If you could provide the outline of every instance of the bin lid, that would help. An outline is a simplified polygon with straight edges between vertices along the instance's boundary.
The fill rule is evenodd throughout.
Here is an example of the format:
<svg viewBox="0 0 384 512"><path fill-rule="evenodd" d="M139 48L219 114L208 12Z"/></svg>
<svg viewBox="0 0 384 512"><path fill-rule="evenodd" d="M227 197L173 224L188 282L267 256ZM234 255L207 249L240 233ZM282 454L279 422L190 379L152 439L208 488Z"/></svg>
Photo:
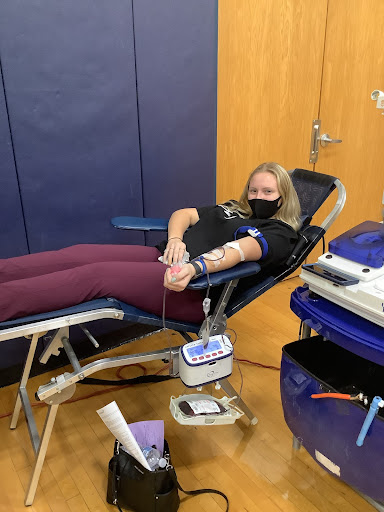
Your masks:
<svg viewBox="0 0 384 512"><path fill-rule="evenodd" d="M333 240L329 244L329 252L340 256L358 263L376 268L381 268L384 264L384 224L372 221L366 221L344 233Z"/></svg>
<svg viewBox="0 0 384 512"><path fill-rule="evenodd" d="M307 285L305 286L296 288L292 293L290 307L295 314L313 330L327 339L364 358L381 365L384 366L384 328L379 326L324 298L311 293Z"/></svg>

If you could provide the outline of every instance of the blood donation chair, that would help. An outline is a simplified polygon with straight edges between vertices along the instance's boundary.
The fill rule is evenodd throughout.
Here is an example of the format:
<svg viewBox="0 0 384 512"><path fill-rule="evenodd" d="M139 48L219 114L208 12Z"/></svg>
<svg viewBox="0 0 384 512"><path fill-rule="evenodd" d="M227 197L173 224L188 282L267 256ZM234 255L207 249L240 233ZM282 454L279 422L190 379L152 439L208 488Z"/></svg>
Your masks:
<svg viewBox="0 0 384 512"><path fill-rule="evenodd" d="M192 340L191 334L196 334L200 337L207 326L178 321L157 316L138 309L113 298L104 298L90 301L60 310L0 323L0 341L25 337L29 339L30 346L20 381L10 429L16 428L20 410L24 411L35 456L34 466L26 493L25 505L32 504L59 405L73 396L77 382L102 369L155 360L169 360L169 375L178 378L178 364L179 346L156 351L124 356L103 358L82 367L69 341L69 328L78 324L93 344L98 344L84 324L100 319L110 318L176 330L187 342ZM258 262L243 262L233 268L215 273L209 276L211 286L225 285L214 312L209 318L209 335L224 333L229 318L280 281L295 271L323 236L342 210L346 196L343 184L335 177L302 169L296 169L290 172L292 181L300 201L302 213L302 223L297 244L287 262L268 276L263 276L259 283L246 291L235 293L238 280L257 273L261 270ZM65 372L37 389L36 398L47 403L48 407L43 432L39 436L26 388L39 339L48 331L52 332L51 340L38 358L44 365L52 355L58 355L60 349L64 349L73 368L72 374ZM164 219L142 219L130 217L118 217L111 220L115 228L149 231L166 231L168 221ZM334 189L338 191L336 201L332 210L320 226L311 224L312 218ZM207 276L203 276L188 284L191 289L207 289ZM241 398L236 404L254 424L258 421ZM221 387L227 395L235 397L236 393L228 380L220 380Z"/></svg>

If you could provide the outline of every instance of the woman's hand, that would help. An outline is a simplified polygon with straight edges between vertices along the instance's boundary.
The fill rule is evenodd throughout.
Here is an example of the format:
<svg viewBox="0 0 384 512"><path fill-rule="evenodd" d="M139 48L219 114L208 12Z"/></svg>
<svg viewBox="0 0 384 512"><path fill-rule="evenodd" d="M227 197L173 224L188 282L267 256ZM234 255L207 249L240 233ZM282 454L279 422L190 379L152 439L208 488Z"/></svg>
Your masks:
<svg viewBox="0 0 384 512"><path fill-rule="evenodd" d="M181 262L186 250L186 244L179 238L175 237L169 239L165 250L163 256L163 263L170 265L174 263Z"/></svg>
<svg viewBox="0 0 384 512"><path fill-rule="evenodd" d="M193 266L189 264L184 264L178 273L171 273L171 268L167 269L164 275L164 287L173 291L177 291L178 292L182 291L186 288L190 281L195 275L195 270Z"/></svg>

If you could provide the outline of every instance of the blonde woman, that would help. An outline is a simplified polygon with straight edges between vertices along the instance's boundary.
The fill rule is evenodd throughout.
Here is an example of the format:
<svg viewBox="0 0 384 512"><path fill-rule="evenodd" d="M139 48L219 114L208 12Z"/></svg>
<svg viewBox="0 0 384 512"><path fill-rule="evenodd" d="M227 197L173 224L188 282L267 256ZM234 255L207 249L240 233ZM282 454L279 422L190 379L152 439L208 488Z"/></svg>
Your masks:
<svg viewBox="0 0 384 512"><path fill-rule="evenodd" d="M300 207L298 198L287 171L276 163L270 162L259 165L249 176L239 201L231 200L223 204L212 207L194 208L176 211L170 218L168 229L168 242L158 245L159 249L164 251L164 259L169 262L176 262L181 260L185 251L192 252L190 257L195 258L213 248L224 246L228 241L238 240L238 247L225 246L225 255L220 259L220 251L216 251L216 257L205 257L206 271L213 272L230 268L241 261L258 261L263 268L283 264L291 253L297 239L296 233L300 226ZM185 266L177 276L166 271L164 283L167 288L177 291L182 290L192 278L205 272L202 261L198 261L193 272L190 264ZM245 225L255 229L254 234L248 231L235 233Z"/></svg>

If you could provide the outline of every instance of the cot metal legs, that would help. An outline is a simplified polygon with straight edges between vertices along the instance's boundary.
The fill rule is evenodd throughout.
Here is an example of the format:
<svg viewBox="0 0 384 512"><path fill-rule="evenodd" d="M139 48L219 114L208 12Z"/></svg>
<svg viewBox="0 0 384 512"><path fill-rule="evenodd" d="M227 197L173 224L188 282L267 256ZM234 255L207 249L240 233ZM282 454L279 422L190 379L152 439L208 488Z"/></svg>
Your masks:
<svg viewBox="0 0 384 512"><path fill-rule="evenodd" d="M75 390L75 386L68 386L62 394L59 394L49 400L48 410L45 421L41 437L39 436L31 405L26 388L35 354L38 341L40 337L46 334L46 331L39 333L33 333L30 346L23 370L17 394L15 405L10 424L11 430L16 428L21 408L23 409L27 423L29 435L33 449L35 453L35 460L25 499L25 506L32 505L35 495L38 483L48 446L59 404L69 399L73 394ZM68 328L64 328L66 333Z"/></svg>
<svg viewBox="0 0 384 512"><path fill-rule="evenodd" d="M252 426L258 423L258 419L257 418L240 397L235 403L244 413L249 419ZM235 390L232 386L227 379L220 380L220 384L225 393L230 397L238 396L238 395Z"/></svg>
<svg viewBox="0 0 384 512"><path fill-rule="evenodd" d="M31 410L28 397L26 393L26 387L35 353L38 340L41 334L38 333L33 334L28 353L27 358L24 365L23 371L18 390L17 395L16 401L10 425L11 430L16 428L16 427L22 404L23 399L23 404L27 404L27 407ZM32 418L33 421L33 415Z"/></svg>
<svg viewBox="0 0 384 512"><path fill-rule="evenodd" d="M39 440L37 451L35 448L35 461L27 491L25 499L25 505L28 506L32 505L35 495L39 479L44 461L53 427L59 405L59 404L49 405L41 440Z"/></svg>
<svg viewBox="0 0 384 512"><path fill-rule="evenodd" d="M48 408L42 433L41 438L39 436L36 429L35 442L32 442L35 453L35 462L33 468L25 499L25 505L27 506L32 505L35 495L40 475L47 451L50 439L59 405L72 397L77 386L71 385L62 392L50 398L48 402Z"/></svg>
<svg viewBox="0 0 384 512"><path fill-rule="evenodd" d="M293 440L292 447L294 451L298 451L301 448L302 444L300 440L294 436L293 435Z"/></svg>
<svg viewBox="0 0 384 512"><path fill-rule="evenodd" d="M26 388L39 337L40 333L34 333L32 338L22 374L18 390L14 409L10 425L11 430L16 428L21 408L23 407L27 423L29 434L34 451L38 453L32 473L25 500L25 505L31 505L34 498L41 470L49 440L50 432L48 438L43 436L44 444L41 443ZM53 421L56 414L56 409L53 417ZM50 431L53 429L50 426Z"/></svg>

